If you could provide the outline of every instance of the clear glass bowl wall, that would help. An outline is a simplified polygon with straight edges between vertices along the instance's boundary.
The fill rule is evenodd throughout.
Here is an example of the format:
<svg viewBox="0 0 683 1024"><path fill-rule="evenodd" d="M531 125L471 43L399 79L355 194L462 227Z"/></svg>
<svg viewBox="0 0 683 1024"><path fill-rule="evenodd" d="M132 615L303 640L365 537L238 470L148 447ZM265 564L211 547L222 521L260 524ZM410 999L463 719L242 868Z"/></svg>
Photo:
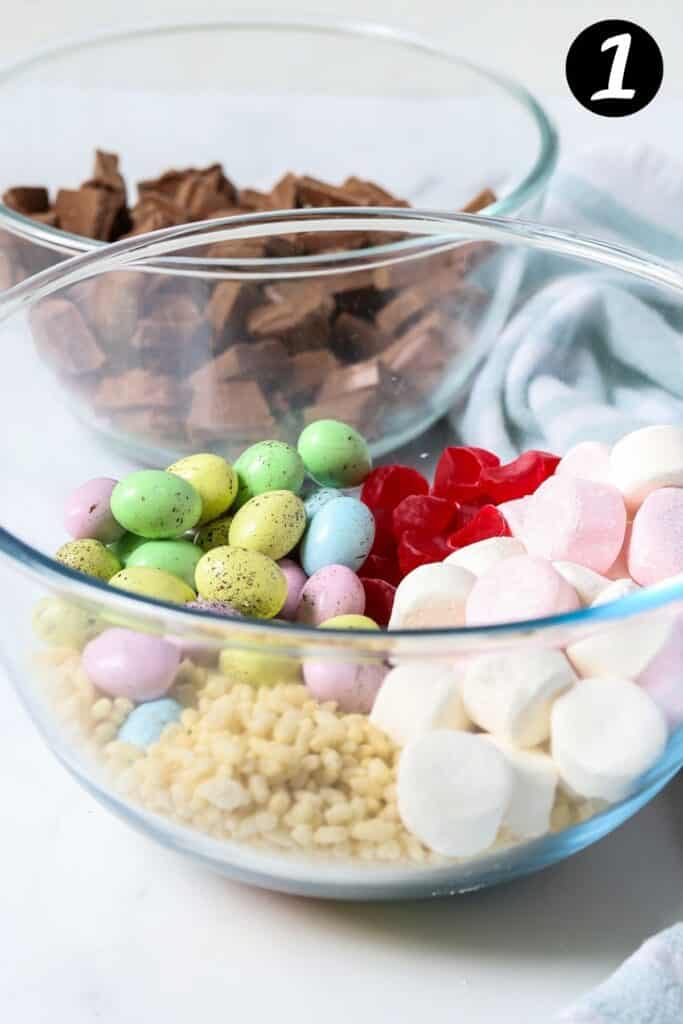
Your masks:
<svg viewBox="0 0 683 1024"><path fill-rule="evenodd" d="M463 891L530 872L575 852L616 827L656 793L683 763L683 733L674 732L659 762L609 806L557 791L550 832L529 842L502 831L488 851L463 861L435 856L405 830L396 809L397 748L364 718L310 705L302 680L302 666L334 664L347 673L383 673L390 664L413 662L426 674L442 664L458 667L474 654L542 647L562 648L598 631L617 647L625 631L656 629L664 644L679 621L683 597L679 583L644 591L614 604L543 622L484 629L334 634L276 622L234 621L128 596L63 568L49 557L64 539L61 515L64 499L76 484L92 476L121 476L141 464L134 445L111 444L119 436L107 421L88 431L70 412L75 403L90 422L92 372L67 374L59 361L60 345L45 327L56 312L78 307L92 289L113 288L123 297L144 288L167 299L213 286L191 257L216 241L236 243L251 235L304 231L380 230L396 237L386 253L341 254L316 261L299 260L274 272L244 259L216 261L212 271L220 282L268 280L274 286L314 280L322 287L360 277L355 315L371 320L375 312L361 304L375 295L367 275L398 274L403 284L425 281L425 269L437 265L445 284L436 301L447 359L426 394L417 392L422 376L409 377L381 417L381 438L395 415L406 416L414 427L435 417L434 396L443 388L439 402L453 399L477 371L489 342L490 288L518 288L521 270L529 258L548 276L607 269L624 285L638 278L673 323L681 322L683 285L677 272L617 250L518 223L468 217L438 218L407 212L373 216L345 211L312 222L310 214L247 218L240 223L197 225L123 243L49 270L7 293L0 307L0 339L8 368L2 382L5 422L0 453L4 485L0 550L4 593L2 651L21 699L60 761L101 801L134 826L235 878L279 890L344 898L396 898ZM94 634L112 624L182 639L185 658L171 694L187 709L148 753L131 753L115 741L130 706L102 698L79 664L81 648ZM208 370L203 378L208 412L201 432L191 437L195 450L222 437L216 448L230 452L254 439L218 418L225 381ZM440 426L385 458L427 468L453 430ZM172 406L159 425L156 465L163 465L185 449ZM463 329L484 341L476 359L460 353ZM294 376L284 371L279 386L286 398ZM478 301L461 302L470 288L477 290ZM262 371L251 378L268 390ZM365 396L376 402L377 382Z"/></svg>
<svg viewBox="0 0 683 1024"><path fill-rule="evenodd" d="M348 174L372 179L417 206L457 211L483 188L492 188L499 198L489 213L533 216L538 210L556 158L556 135L541 107L525 89L415 36L382 26L325 19L236 16L215 22L171 24L110 33L51 48L0 70L0 128L4 140L0 193L12 185L45 184L53 195L58 188L75 188L89 177L95 148L119 153L128 183L154 178L170 167L206 166L220 160L238 186L268 189L288 170L340 183ZM44 226L0 205L0 288L13 283L67 256L104 244Z"/></svg>

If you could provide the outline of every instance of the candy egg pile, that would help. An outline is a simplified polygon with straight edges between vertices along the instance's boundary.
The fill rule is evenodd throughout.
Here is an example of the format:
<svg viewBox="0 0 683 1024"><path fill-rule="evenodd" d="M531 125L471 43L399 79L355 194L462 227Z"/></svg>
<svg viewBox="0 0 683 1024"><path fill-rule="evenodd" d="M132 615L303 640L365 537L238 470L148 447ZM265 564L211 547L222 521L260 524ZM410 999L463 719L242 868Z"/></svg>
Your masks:
<svg viewBox="0 0 683 1024"><path fill-rule="evenodd" d="M415 660L359 643L381 631L483 627L562 616L611 602L683 574L683 427L661 426L635 431L611 448L595 442L576 446L562 458L533 450L502 466L494 454L479 448L449 447L440 455L431 483L414 468L391 464L373 469L365 440L353 429L337 421L318 421L304 429L296 448L275 440L253 444L232 466L217 454L187 456L164 470L140 470L119 481L104 476L84 483L68 498L64 521L71 538L55 555L62 564L135 595L215 613L186 638L136 626L135 617L94 612L73 602L47 597L34 611L34 631L50 650L41 654L61 716L108 768L121 792L152 810L221 837L276 849L391 862L470 857L569 826L630 795L663 754L670 734L683 724L683 613L672 606L628 619L597 616L549 646L531 626L502 645L483 633L479 646L460 647L455 637L448 657ZM302 656L264 637L231 644L230 633L245 619L277 620L315 629L356 631L352 644Z"/></svg>

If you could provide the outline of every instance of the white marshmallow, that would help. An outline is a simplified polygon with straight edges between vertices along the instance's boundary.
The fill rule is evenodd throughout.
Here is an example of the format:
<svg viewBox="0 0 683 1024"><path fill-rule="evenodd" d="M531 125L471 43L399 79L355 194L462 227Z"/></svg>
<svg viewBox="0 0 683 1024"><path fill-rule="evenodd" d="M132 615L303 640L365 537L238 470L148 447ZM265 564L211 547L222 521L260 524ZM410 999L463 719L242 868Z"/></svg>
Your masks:
<svg viewBox="0 0 683 1024"><path fill-rule="evenodd" d="M544 742L550 734L550 714L553 701L576 681L576 676L566 658L560 651L536 649L479 656L470 662L465 672L463 688L463 700L466 712L476 725L518 747L532 747Z"/></svg>
<svg viewBox="0 0 683 1024"><path fill-rule="evenodd" d="M585 679L556 701L552 711L551 752L563 783L574 793L587 798L616 802L626 797L639 777L655 764L664 751L667 740L667 725L663 714L648 694L630 680L616 677Z"/></svg>
<svg viewBox="0 0 683 1024"><path fill-rule="evenodd" d="M445 559L443 564L460 566L479 577L499 562L507 558L526 554L526 550L521 541L513 537L493 537L467 546L456 551Z"/></svg>
<svg viewBox="0 0 683 1024"><path fill-rule="evenodd" d="M419 664L404 664L391 670L385 678L374 704L370 717L371 722L390 736L397 745L402 746L427 732L442 728L465 730L470 724L463 705L461 693L462 674L450 667L436 663L423 662Z"/></svg>
<svg viewBox="0 0 683 1024"><path fill-rule="evenodd" d="M641 588L636 582L629 578L622 578L610 582L599 594L592 602L592 606L596 607L602 605L618 600L641 589Z"/></svg>
<svg viewBox="0 0 683 1024"><path fill-rule="evenodd" d="M670 623L665 616L650 615L644 618L633 619L606 625L603 629L569 645L566 650L566 654L579 676L588 677L604 675L623 677L636 680L662 648L667 640L670 629Z"/></svg>
<svg viewBox="0 0 683 1024"><path fill-rule="evenodd" d="M467 857L483 852L493 844L511 800L514 774L505 758L492 743L470 733L438 729L412 740L404 749L399 760L397 786L398 810L405 827L433 851L446 856Z"/></svg>
<svg viewBox="0 0 683 1024"><path fill-rule="evenodd" d="M504 755L513 772L513 787L511 801L502 823L518 838L534 838L545 834L550 830L552 813L559 776L557 769L551 757L538 748L531 750L520 750L496 737L486 736Z"/></svg>
<svg viewBox="0 0 683 1024"><path fill-rule="evenodd" d="M627 507L631 510L637 509L652 491L666 487L683 487L683 427L664 425L644 428L628 434L614 445L610 457L610 481L623 493Z"/></svg>
<svg viewBox="0 0 683 1024"><path fill-rule="evenodd" d="M503 515L514 538L520 538L523 533L524 527L524 520L529 501L529 496L518 499L515 499L502 503L498 507L498 511Z"/></svg>
<svg viewBox="0 0 683 1024"><path fill-rule="evenodd" d="M402 580L397 589L388 629L415 628L457 627L464 624L466 601L476 579L473 574L458 566L435 563L417 567Z"/></svg>
<svg viewBox="0 0 683 1024"><path fill-rule="evenodd" d="M583 606L592 604L603 590L609 585L610 579L580 564L566 561L554 561L553 566L576 591Z"/></svg>

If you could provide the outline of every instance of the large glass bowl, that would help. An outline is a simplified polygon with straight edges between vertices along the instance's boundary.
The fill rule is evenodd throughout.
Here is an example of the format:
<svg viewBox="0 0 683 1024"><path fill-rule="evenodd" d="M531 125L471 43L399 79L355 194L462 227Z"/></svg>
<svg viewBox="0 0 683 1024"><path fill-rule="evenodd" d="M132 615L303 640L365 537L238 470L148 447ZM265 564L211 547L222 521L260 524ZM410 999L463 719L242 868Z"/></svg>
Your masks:
<svg viewBox="0 0 683 1024"><path fill-rule="evenodd" d="M482 289L511 275L517 289L520 271L531 257L537 272L526 277L522 297L529 297L540 277L608 271L616 284L638 283L640 294L658 303L672 323L681 321L683 280L677 271L616 248L513 221L401 211L344 213L256 218L183 227L118 244L49 269L6 293L0 303L0 341L5 358L2 403L5 424L0 452L3 487L0 538L4 625L1 651L21 699L56 756L94 796L122 818L158 840L238 880L282 891L347 899L399 898L462 892L531 872L566 857L610 832L651 798L683 764L683 730L672 731L664 754L609 805L558 789L548 832L528 842L503 829L490 849L467 859L437 857L405 829L397 810L395 784L400 750L362 714L349 715L312 703L302 683L302 668L321 666L379 680L390 663L411 663L427 676L443 664L459 670L471 656L502 650L512 656L530 647L565 648L594 633L604 633L615 649L638 629L661 649L681 627L683 585L673 581L610 604L543 621L486 628L366 633L321 631L279 622L237 621L129 595L64 568L50 557L65 537L61 520L64 499L75 485L92 476L120 477L140 464L129 451L111 444L111 434L88 431L68 411L81 392L81 374L68 392L56 376L37 323L46 323L94 287L126 296L149 284L179 298L207 283L190 257L208 244L313 230L334 233L370 228L401 237L383 251L293 262L277 274L317 280L375 273L401 274L401 281L424 280L424 269L437 260L453 281L451 313L443 306L446 338L459 336L462 254L473 254ZM112 625L175 638L185 654L171 694L186 709L146 753L117 742L117 732L131 710L130 702L98 694L81 665L81 649L91 638ZM441 423L404 449L384 457L428 469L454 431ZM221 282L263 273L246 260L217 258L212 271ZM170 420L159 418L159 450L168 460L181 451ZM273 370L267 359L253 378L263 387ZM359 287L355 315L363 318L366 290ZM395 394L396 411L410 402L410 392ZM205 393L221 395L219 383L210 379Z"/></svg>

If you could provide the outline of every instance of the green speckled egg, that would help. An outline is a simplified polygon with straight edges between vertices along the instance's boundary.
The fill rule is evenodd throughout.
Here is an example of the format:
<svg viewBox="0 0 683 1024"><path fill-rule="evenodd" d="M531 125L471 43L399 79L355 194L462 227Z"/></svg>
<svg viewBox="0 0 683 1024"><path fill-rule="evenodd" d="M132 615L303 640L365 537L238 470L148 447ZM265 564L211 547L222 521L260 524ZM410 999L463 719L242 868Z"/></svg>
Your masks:
<svg viewBox="0 0 683 1024"><path fill-rule="evenodd" d="M196 568L195 577L200 596L208 600L227 602L243 614L248 616L267 619L276 616L283 606L287 596L287 582L284 574L274 560L257 551L227 546L212 549L203 555Z"/></svg>
<svg viewBox="0 0 683 1024"><path fill-rule="evenodd" d="M319 420L306 427L299 437L298 450L306 470L315 481L324 487L342 488L356 486L362 483L372 469L372 462L366 441L353 427L336 420Z"/></svg>
<svg viewBox="0 0 683 1024"><path fill-rule="evenodd" d="M234 516L229 535L230 546L259 551L275 560L282 558L294 548L300 539L306 527L306 514L303 501L291 491L285 490L265 492L249 500Z"/></svg>
<svg viewBox="0 0 683 1024"><path fill-rule="evenodd" d="M197 533L195 542L202 551L206 552L216 547L229 545L229 532L233 517L231 516L225 516L207 525L203 526Z"/></svg>
<svg viewBox="0 0 683 1024"><path fill-rule="evenodd" d="M301 680L301 660L254 651L226 649L220 653L219 664L221 672L236 682L245 683L255 686L272 686L282 683L293 683Z"/></svg>
<svg viewBox="0 0 683 1024"><path fill-rule="evenodd" d="M32 623L34 634L44 643L51 646L62 646L80 649L98 633L99 621L97 614L69 601L54 597L45 597L38 602L33 610Z"/></svg>
<svg viewBox="0 0 683 1024"><path fill-rule="evenodd" d="M209 453L201 453L185 457L169 466L167 471L187 480L199 493L202 503L202 511L198 525L202 525L224 514L233 503L238 491L238 479L236 471L223 457Z"/></svg>
<svg viewBox="0 0 683 1024"><path fill-rule="evenodd" d="M133 550L126 562L126 567L130 568L139 566L155 568L180 578L189 586L193 588L195 584L194 575L196 566L202 555L201 549L189 541L181 539L175 540L149 540L142 543Z"/></svg>
<svg viewBox="0 0 683 1024"><path fill-rule="evenodd" d="M109 549L113 552L123 566L126 566L129 558L136 548L147 542L145 538L126 532L119 540L109 545Z"/></svg>
<svg viewBox="0 0 683 1024"><path fill-rule="evenodd" d="M202 500L197 490L183 478L172 473L159 470L143 470L131 474L118 483L111 495L111 509L115 518L124 528L137 535L149 539L167 539L179 537L198 523L202 513Z"/></svg>
<svg viewBox="0 0 683 1024"><path fill-rule="evenodd" d="M112 551L96 540L87 539L69 541L61 546L55 556L56 560L66 566L83 574L95 577L106 582L121 569L121 564Z"/></svg>
<svg viewBox="0 0 683 1024"><path fill-rule="evenodd" d="M144 566L137 566L123 569L110 579L110 585L122 590L163 601L181 604L194 600L196 596L194 590L178 577L160 569Z"/></svg>
<svg viewBox="0 0 683 1024"><path fill-rule="evenodd" d="M238 509L256 495L271 491L286 490L298 494L303 484L305 471L301 456L293 447L281 441L267 440L253 445L244 451L234 464L239 480L239 491L233 508Z"/></svg>

